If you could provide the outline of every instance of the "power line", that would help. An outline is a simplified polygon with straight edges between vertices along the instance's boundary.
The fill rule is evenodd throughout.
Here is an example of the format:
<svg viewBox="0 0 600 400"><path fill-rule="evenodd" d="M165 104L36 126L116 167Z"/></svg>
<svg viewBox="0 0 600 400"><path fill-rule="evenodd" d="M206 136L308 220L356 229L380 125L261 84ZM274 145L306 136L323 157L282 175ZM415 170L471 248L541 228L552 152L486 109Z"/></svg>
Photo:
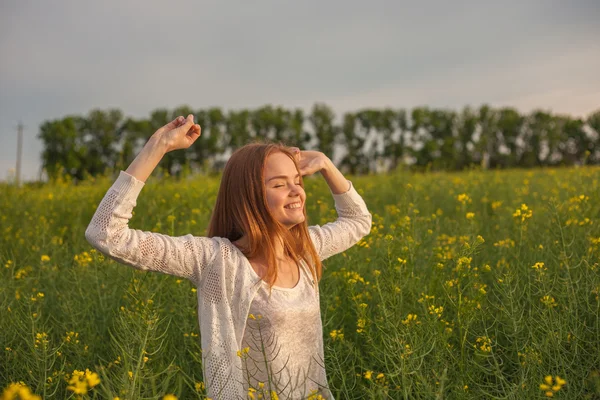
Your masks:
<svg viewBox="0 0 600 400"><path fill-rule="evenodd" d="M21 165L22 145L23 128L24 128L22 122L19 122L17 129L18 138L17 139L17 150L16 173L16 183L17 187L20 186Z"/></svg>

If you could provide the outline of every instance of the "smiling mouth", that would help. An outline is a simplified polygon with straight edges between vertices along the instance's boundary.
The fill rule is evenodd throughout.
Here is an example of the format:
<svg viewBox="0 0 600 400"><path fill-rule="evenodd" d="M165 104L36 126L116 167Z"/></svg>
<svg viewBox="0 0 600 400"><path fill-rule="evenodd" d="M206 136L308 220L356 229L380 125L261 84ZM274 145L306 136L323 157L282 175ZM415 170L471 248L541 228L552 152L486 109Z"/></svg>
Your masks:
<svg viewBox="0 0 600 400"><path fill-rule="evenodd" d="M302 203L298 202L299 203L294 203L288 206L283 207L286 209L294 210L297 209L301 209L302 207Z"/></svg>

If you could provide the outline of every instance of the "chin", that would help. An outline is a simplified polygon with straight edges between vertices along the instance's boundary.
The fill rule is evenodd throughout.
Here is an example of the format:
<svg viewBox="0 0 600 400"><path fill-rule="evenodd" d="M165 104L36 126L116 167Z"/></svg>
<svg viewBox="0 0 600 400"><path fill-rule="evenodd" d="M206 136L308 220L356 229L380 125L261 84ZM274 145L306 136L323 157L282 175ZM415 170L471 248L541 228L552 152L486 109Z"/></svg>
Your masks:
<svg viewBox="0 0 600 400"><path fill-rule="evenodd" d="M289 228L287 229L290 229L297 225L301 224L306 221L305 220L303 217L303 219L294 221L287 221L284 223L283 224Z"/></svg>

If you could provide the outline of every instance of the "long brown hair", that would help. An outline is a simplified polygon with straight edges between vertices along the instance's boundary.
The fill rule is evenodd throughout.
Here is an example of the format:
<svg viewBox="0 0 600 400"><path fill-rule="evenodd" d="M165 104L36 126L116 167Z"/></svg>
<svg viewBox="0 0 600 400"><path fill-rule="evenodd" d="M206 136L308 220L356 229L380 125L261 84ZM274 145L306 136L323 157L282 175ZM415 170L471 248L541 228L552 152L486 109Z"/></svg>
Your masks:
<svg viewBox="0 0 600 400"><path fill-rule="evenodd" d="M289 148L282 143L268 143L254 142L237 149L228 160L224 169L216 202L209 225L207 236L228 238L232 243L247 234L249 246L243 250L245 257L250 258L264 255L267 262L267 272L263 279L272 287L277 278L276 241L281 241L284 249L284 255L289 256L297 264L303 259L308 266L314 279L318 282L322 274L322 265L309 234L306 215L306 206L303 207L304 221L288 229L274 218L268 208L264 178L264 171L267 157L271 154L278 152L284 153L293 161L299 174L299 167ZM304 189L304 182L300 176L300 184Z"/></svg>

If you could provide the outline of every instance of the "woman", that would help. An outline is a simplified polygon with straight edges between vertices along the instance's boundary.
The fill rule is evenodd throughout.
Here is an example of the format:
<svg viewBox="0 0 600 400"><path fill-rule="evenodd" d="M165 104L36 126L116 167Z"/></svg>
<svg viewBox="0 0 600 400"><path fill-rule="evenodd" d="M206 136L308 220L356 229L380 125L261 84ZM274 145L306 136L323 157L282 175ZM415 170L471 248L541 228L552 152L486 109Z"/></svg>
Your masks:
<svg viewBox="0 0 600 400"><path fill-rule="evenodd" d="M128 225L136 200L148 177L167 152L190 147L201 134L201 128L190 114L186 119L179 117L155 132L126 171L122 171L99 205L85 234L91 245L113 259L141 270L157 271L189 279L198 289L198 314L202 345L204 384L211 399L246 399L249 393L265 392L265 398L319 398L333 398L328 388L323 359L323 338L319 304L319 280L321 276L321 261L352 246L370 231L371 216L363 200L352 185L322 152L306 151L274 144L249 144L235 151L225 166L207 237L188 235L176 237L130 229ZM307 226L302 176L321 172L334 196L338 219L323 226Z"/></svg>

